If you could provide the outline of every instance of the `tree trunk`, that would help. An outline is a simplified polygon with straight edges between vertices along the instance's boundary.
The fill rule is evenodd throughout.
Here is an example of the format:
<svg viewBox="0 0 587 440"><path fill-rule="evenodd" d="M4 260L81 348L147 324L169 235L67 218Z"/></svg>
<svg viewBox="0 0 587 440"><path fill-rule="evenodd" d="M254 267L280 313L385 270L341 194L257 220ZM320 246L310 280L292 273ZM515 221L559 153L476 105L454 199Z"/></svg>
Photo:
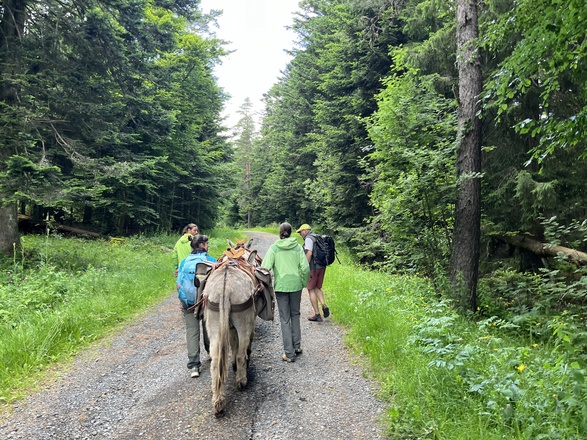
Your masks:
<svg viewBox="0 0 587 440"><path fill-rule="evenodd" d="M481 121L477 115L479 108L479 97L482 87L482 78L476 45L478 35L477 0L457 0L457 25L456 29L457 47L457 59L459 74L459 97L456 174L457 172L457 195L451 259L450 277L458 308L476 311L476 298L480 250L481 184L480 180L481 162Z"/></svg>
<svg viewBox="0 0 587 440"><path fill-rule="evenodd" d="M16 47L20 44L20 39L23 35L26 16L26 0L4 0L2 4L0 20L0 101L7 106L17 105L17 86L10 79L14 73ZM15 246L19 244L17 209L16 203L10 202L4 203L0 202L0 247L0 252L6 255L11 255ZM11 155L10 146L0 144L0 168Z"/></svg>
<svg viewBox="0 0 587 440"><path fill-rule="evenodd" d="M496 237L507 243L514 246L526 249L541 257L553 257L562 256L568 259L568 261L578 267L587 266L587 253L586 253L562 246L543 243L537 240L521 235L505 235Z"/></svg>
<svg viewBox="0 0 587 440"><path fill-rule="evenodd" d="M0 252L5 255L9 256L13 254L14 248L19 246L20 243L18 230L17 207L15 203L8 203L0 206L0 225L3 225L0 231Z"/></svg>
<svg viewBox="0 0 587 440"><path fill-rule="evenodd" d="M102 234L84 229L78 228L57 223L53 223L50 225L50 229L55 229L61 231L72 233L78 235L85 235L96 238L103 238ZM19 222L32 222L33 218L27 215L19 214L17 217ZM37 223L47 225L47 224L43 219Z"/></svg>

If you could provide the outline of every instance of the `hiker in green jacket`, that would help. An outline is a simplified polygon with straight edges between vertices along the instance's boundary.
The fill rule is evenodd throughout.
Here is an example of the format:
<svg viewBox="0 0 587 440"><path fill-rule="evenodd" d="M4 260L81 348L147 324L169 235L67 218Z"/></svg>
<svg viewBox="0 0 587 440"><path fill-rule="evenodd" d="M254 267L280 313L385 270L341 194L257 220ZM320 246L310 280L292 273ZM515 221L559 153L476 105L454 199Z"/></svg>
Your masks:
<svg viewBox="0 0 587 440"><path fill-rule="evenodd" d="M301 340L300 317L301 294L308 281L310 272L309 264L302 248L294 237L291 237L292 228L289 223L283 222L279 228L279 240L272 244L263 260L262 267L273 271L274 277L274 288L279 311L281 328L285 354L282 355L282 359L287 362L294 362L296 355L302 354Z"/></svg>
<svg viewBox="0 0 587 440"><path fill-rule="evenodd" d="M194 236L198 234L199 230L197 224L191 223L183 228L181 237L176 243L173 249L174 277L177 278L178 272L179 263L188 256L192 252L191 241Z"/></svg>

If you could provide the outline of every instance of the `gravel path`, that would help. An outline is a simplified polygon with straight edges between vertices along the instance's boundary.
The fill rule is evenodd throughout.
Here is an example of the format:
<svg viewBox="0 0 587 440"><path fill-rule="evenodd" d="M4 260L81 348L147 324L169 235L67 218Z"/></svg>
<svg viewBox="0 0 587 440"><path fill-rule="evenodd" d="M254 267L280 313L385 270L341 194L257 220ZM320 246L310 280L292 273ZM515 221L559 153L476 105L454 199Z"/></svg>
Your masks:
<svg viewBox="0 0 587 440"><path fill-rule="evenodd" d="M183 319L174 294L146 312L143 317L113 336L78 355L70 368L38 392L14 405L0 417L0 439L287 439L384 439L379 421L384 412L385 406L375 397L376 385L363 377L362 368L343 342L344 331L329 319L321 323L308 322L306 318L312 313L308 297L305 291L302 300L302 335L304 352L293 365L281 361L282 343L278 316L273 322L256 320L256 334L248 373L249 383L246 390L238 391L234 386L234 374L231 370L226 393L229 399L225 417L216 419L212 413L209 360L202 345L203 363L201 377L190 379L186 366L187 360ZM250 232L254 246L262 256L276 237L270 234Z"/></svg>

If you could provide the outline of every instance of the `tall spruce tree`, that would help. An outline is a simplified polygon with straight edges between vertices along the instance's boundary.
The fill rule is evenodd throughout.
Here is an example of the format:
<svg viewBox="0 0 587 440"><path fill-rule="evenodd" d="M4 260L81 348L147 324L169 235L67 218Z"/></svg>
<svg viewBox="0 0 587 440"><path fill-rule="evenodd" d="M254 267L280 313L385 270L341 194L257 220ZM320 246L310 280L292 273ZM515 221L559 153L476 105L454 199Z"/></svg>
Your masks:
<svg viewBox="0 0 587 440"><path fill-rule="evenodd" d="M235 164L238 170L241 184L237 196L236 202L239 207L239 211L247 227L251 227L253 223L253 209L255 202L255 195L252 188L251 164L253 156L253 149L255 140L257 136L255 126L252 103L248 97L240 107L238 113L241 117L234 128L233 135L233 140L235 148Z"/></svg>
<svg viewBox="0 0 587 440"><path fill-rule="evenodd" d="M18 67L21 54L21 44L24 34L27 15L26 9L28 5L26 0L9 0L0 2L0 103L2 124L5 128L0 146L0 173L5 171L4 165L11 157L11 153L16 145L26 146L26 138L22 135L21 126L24 121L20 118L14 118L8 111L18 106L20 91L18 76ZM17 207L15 202L4 197L0 197L0 223L4 226L0 232L0 253L9 254L18 243Z"/></svg>
<svg viewBox="0 0 587 440"><path fill-rule="evenodd" d="M473 0L456 0L456 12L457 62L459 71L457 155L456 163L457 179L457 198L455 206L455 221L452 246L450 278L455 294L457 304L461 309L476 311L476 298L480 250L481 192L481 121L479 117L480 104L479 100L482 87L481 67L477 49L478 27L477 1Z"/></svg>

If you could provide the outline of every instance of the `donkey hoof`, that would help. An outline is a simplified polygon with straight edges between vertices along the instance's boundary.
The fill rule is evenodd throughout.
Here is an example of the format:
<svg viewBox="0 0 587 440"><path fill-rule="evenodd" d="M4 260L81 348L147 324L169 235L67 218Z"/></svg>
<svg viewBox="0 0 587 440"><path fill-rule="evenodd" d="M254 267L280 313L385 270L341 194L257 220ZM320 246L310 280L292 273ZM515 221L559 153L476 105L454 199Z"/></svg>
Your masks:
<svg viewBox="0 0 587 440"><path fill-rule="evenodd" d="M225 413L225 412L226 411L222 410L218 412L217 412L214 414L216 418L220 418L224 417Z"/></svg>

